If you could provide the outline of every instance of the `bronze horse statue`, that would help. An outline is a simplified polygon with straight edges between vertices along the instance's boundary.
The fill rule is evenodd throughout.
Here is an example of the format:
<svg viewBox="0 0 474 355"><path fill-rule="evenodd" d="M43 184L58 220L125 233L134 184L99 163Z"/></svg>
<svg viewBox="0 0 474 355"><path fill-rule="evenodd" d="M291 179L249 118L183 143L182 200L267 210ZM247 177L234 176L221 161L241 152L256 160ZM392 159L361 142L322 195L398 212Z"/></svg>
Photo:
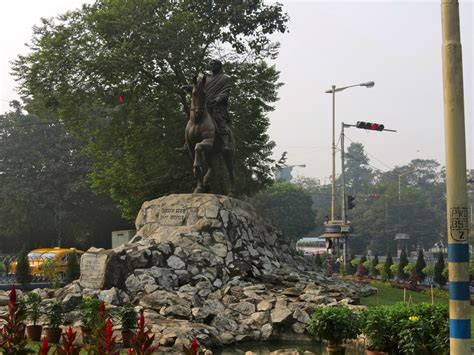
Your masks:
<svg viewBox="0 0 474 355"><path fill-rule="evenodd" d="M206 76L204 76L199 81L197 77L193 78L190 113L188 122L185 131L185 139L193 164L193 171L194 177L197 183L194 193L212 192L211 185L211 180L214 173L214 159L218 154L222 154L226 166L229 174L230 184L228 195L231 196L234 194L234 186L235 180L233 166L233 161L235 150L235 141L231 130L229 129L228 149L224 150L222 141L217 133L216 124L209 113L206 107L206 92L205 88L206 80Z"/></svg>

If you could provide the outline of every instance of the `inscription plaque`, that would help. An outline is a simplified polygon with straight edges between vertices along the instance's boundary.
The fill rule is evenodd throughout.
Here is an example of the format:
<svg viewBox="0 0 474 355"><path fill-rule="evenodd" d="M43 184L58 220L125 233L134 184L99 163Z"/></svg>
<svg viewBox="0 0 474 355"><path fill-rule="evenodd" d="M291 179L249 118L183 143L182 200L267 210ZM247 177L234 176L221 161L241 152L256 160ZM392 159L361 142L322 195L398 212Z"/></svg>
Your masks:
<svg viewBox="0 0 474 355"><path fill-rule="evenodd" d="M100 289L103 287L105 279L106 263L108 256L107 254L102 254L86 253L81 257L80 270L81 268L80 282L81 286L87 288Z"/></svg>
<svg viewBox="0 0 474 355"><path fill-rule="evenodd" d="M158 220L159 225L166 226L182 226L185 219L187 209L183 208L161 208Z"/></svg>

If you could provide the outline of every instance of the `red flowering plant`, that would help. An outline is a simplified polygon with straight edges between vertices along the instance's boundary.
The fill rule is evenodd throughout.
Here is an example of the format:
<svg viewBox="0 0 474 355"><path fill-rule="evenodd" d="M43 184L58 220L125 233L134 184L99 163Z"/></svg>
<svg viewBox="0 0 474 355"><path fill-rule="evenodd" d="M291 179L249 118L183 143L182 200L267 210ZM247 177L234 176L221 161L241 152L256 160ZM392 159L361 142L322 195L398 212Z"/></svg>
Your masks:
<svg viewBox="0 0 474 355"><path fill-rule="evenodd" d="M74 344L77 334L71 327L67 327L69 328L62 334L62 346L58 345L56 348L56 350L55 354L60 355L79 355L82 347Z"/></svg>
<svg viewBox="0 0 474 355"><path fill-rule="evenodd" d="M141 310L138 321L138 327L136 334L133 334L130 340L130 348L128 351L128 355L146 355L153 354L156 348L152 346L155 336L150 330L145 328L145 320L143 310Z"/></svg>
<svg viewBox="0 0 474 355"><path fill-rule="evenodd" d="M118 355L120 351L115 351L116 343L116 338L113 334L113 325L109 317L105 322L105 326L98 329L97 353L102 355Z"/></svg>
<svg viewBox="0 0 474 355"><path fill-rule="evenodd" d="M17 295L15 285L12 285L9 297L8 314L0 317L7 323L0 329L0 353L7 355L19 355L32 353L36 352L31 349L26 348L27 341L24 334L25 332L25 324L23 323L27 318L26 310L23 304L17 302Z"/></svg>
<svg viewBox="0 0 474 355"><path fill-rule="evenodd" d="M86 347L89 354L108 355L114 354L119 354L119 352L114 350L116 346L116 337L113 336L113 324L108 316L108 312L104 302L101 302L99 306L99 314L97 322L92 334L93 341Z"/></svg>
<svg viewBox="0 0 474 355"><path fill-rule="evenodd" d="M188 349L184 344L183 346L183 350L185 354L190 355L196 355L200 354L200 353L197 340L195 337L192 342L190 347Z"/></svg>
<svg viewBox="0 0 474 355"><path fill-rule="evenodd" d="M38 350L38 355L48 355L48 354L50 347L49 345L46 337L43 337L41 345L39 351Z"/></svg>

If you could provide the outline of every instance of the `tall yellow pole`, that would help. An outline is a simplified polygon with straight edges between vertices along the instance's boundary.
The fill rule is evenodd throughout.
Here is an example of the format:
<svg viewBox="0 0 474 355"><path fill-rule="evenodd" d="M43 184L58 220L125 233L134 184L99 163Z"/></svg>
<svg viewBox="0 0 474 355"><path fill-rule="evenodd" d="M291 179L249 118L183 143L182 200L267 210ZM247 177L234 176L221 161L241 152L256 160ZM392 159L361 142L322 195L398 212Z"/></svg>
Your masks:
<svg viewBox="0 0 474 355"><path fill-rule="evenodd" d="M332 84L332 189L331 212L331 221L335 221L336 198L336 156L335 133L335 92L336 86Z"/></svg>
<svg viewBox="0 0 474 355"><path fill-rule="evenodd" d="M459 12L459 5L457 0L442 0L441 4L442 16L442 46L444 97L445 144L446 160L448 236L449 299L450 329L450 354L471 354L470 327L469 259L469 234L467 189L465 133L463 91L462 52L460 37Z"/></svg>

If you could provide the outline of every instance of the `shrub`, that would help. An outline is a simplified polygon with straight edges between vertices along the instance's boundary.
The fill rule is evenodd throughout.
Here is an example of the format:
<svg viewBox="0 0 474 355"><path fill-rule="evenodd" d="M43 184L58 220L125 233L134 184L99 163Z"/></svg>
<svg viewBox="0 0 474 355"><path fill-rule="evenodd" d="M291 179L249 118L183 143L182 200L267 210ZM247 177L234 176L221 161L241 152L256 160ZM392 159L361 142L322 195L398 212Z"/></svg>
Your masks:
<svg viewBox="0 0 474 355"><path fill-rule="evenodd" d="M410 262L403 268L403 272L408 275L410 275L412 271L415 267L415 263L411 262Z"/></svg>
<svg viewBox="0 0 474 355"><path fill-rule="evenodd" d="M434 273L434 266L432 265L427 265L422 271L426 278L431 282L433 281Z"/></svg>
<svg viewBox="0 0 474 355"><path fill-rule="evenodd" d="M334 307L320 307L315 310L310 320L308 327L309 333L320 340L327 340L332 345L342 344L345 340L358 338L357 337L360 332L360 322L359 315L355 313L345 306L338 306Z"/></svg>
<svg viewBox="0 0 474 355"><path fill-rule="evenodd" d="M372 261L371 270L373 276L378 276L379 274L380 273L378 268L377 267L377 266L379 263L378 255L375 255Z"/></svg>
<svg viewBox="0 0 474 355"><path fill-rule="evenodd" d="M382 282L386 282L388 280L388 276L385 269L385 265L380 263L378 265L377 263L376 269L378 272L380 276L380 278Z"/></svg>
<svg viewBox="0 0 474 355"><path fill-rule="evenodd" d="M405 250L402 250L401 255L400 253L400 258L398 267L397 274L399 280L404 281L408 279L408 275L404 270L405 266L409 265L408 264L408 259Z"/></svg>
<svg viewBox="0 0 474 355"><path fill-rule="evenodd" d="M441 288L442 287L446 284L447 278L443 275L443 271L445 267L444 257L442 253L439 253L438 258L435 264L433 280L439 284Z"/></svg>
<svg viewBox="0 0 474 355"><path fill-rule="evenodd" d="M0 261L0 273L5 273L7 271L7 267L6 267L5 263L4 263Z"/></svg>
<svg viewBox="0 0 474 355"><path fill-rule="evenodd" d="M387 277L389 280L392 279L393 275L391 268L391 267L393 264L393 260L391 254L392 253L387 253L387 257L385 262L384 264L384 268L385 272L387 275Z"/></svg>
<svg viewBox="0 0 474 355"><path fill-rule="evenodd" d="M447 354L449 349L449 323L447 306L438 304L434 305L423 303L412 306L401 303L388 306L379 306L367 309L363 314L362 331L366 337L368 350L383 351L390 353L413 354L419 353L428 354Z"/></svg>
<svg viewBox="0 0 474 355"><path fill-rule="evenodd" d="M394 275L398 272L399 266L400 265L395 263L391 265L390 268L391 274Z"/></svg>
<svg viewBox="0 0 474 355"><path fill-rule="evenodd" d="M29 264L28 259L28 254L26 251L22 250L19 254L17 258L17 262L15 272L15 278L16 282L22 285L23 290L27 288L26 287L31 281L31 276Z"/></svg>
<svg viewBox="0 0 474 355"><path fill-rule="evenodd" d="M423 271L426 266L426 261L425 263L424 257L423 250L420 249L418 253L417 259L416 262L416 267L415 265L418 280L421 282L426 278L426 274Z"/></svg>
<svg viewBox="0 0 474 355"><path fill-rule="evenodd" d="M446 305L432 305L424 303L425 304L418 304L410 308L410 316L398 322L399 333L398 334L398 351L405 354L426 353L432 354L437 353L448 353L449 347L449 322L448 309Z"/></svg>

